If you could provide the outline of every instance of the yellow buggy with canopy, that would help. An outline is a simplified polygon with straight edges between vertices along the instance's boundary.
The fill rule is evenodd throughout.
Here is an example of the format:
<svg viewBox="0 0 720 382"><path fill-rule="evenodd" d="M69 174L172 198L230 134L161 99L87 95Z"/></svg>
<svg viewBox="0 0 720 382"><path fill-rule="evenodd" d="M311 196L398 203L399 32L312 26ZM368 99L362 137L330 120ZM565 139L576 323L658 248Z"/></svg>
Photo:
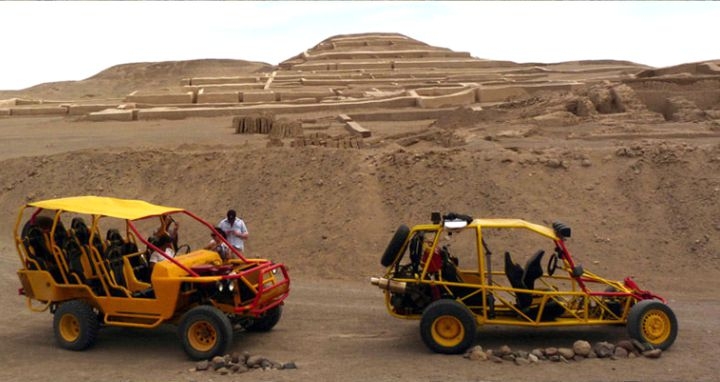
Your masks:
<svg viewBox="0 0 720 382"><path fill-rule="evenodd" d="M22 267L17 273L21 283L19 293L27 298L28 307L34 311L50 311L54 316L53 328L57 342L62 348L81 351L94 343L101 325L152 329L166 323L177 324L184 351L193 359L207 359L227 352L232 342L234 326L250 331L268 331L276 325L281 316L283 302L289 292L289 278L285 266L268 260L247 258L227 243L221 233L203 219L184 209L155 205L144 201L94 196L79 196L32 202L20 208L14 231L15 242ZM230 251L217 251L207 243L212 237ZM172 252L160 245L162 238L170 238ZM150 264L149 259L153 251L162 261Z"/></svg>
<svg viewBox="0 0 720 382"><path fill-rule="evenodd" d="M474 219L468 215L432 213L431 224L416 225L411 229L404 224L399 227L381 258L381 263L386 269L383 277L372 277L370 282L384 291L386 305L390 314L399 318L420 320L420 333L424 342L431 350L441 353L460 353L466 351L474 342L477 327L481 325L504 325L534 327L550 327L592 325L626 325L630 337L641 342L647 348L668 349L675 341L678 329L676 317L663 298L640 288L630 276L621 281L608 280L584 268L575 262L566 245L572 229L560 222L548 227L518 219ZM516 262L521 257L527 261ZM494 255L495 250L504 254Z"/></svg>

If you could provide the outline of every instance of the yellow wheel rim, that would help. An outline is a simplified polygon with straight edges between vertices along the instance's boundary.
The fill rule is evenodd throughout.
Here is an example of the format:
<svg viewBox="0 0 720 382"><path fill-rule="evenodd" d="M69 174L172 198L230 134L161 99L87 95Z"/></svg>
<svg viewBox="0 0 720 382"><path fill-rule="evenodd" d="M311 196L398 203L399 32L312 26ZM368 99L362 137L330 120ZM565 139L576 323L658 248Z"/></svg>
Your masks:
<svg viewBox="0 0 720 382"><path fill-rule="evenodd" d="M431 331L433 340L438 344L445 347L451 347L456 346L461 343L465 336L465 330L460 320L453 316L449 316L440 316L433 321Z"/></svg>
<svg viewBox="0 0 720 382"><path fill-rule="evenodd" d="M59 323L59 328L60 334L65 341L69 342L73 342L77 340L80 335L80 326L79 322L76 317L70 314L64 314Z"/></svg>
<svg viewBox="0 0 720 382"><path fill-rule="evenodd" d="M206 321L199 321L194 323L187 329L188 331L187 336L189 344L195 349L199 351L204 352L211 350L214 347L218 340L217 332L213 326Z"/></svg>
<svg viewBox="0 0 720 382"><path fill-rule="evenodd" d="M668 315L664 312L660 310L649 310L644 316L641 322L641 329L646 341L654 345L660 344L666 341L669 337L671 333L671 321Z"/></svg>

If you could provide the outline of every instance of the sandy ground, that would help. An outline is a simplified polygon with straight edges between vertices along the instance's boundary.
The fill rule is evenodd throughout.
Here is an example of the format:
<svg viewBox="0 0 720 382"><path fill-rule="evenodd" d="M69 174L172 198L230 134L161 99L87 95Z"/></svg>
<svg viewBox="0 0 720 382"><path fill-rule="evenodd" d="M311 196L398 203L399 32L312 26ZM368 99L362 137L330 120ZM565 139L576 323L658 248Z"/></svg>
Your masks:
<svg viewBox="0 0 720 382"><path fill-rule="evenodd" d="M380 293L361 281L326 281L300 278L296 280L282 320L273 331L263 334L238 334L233 351L247 351L282 362L294 361L299 369L274 371L252 371L247 374L223 377L210 372L189 372L195 363L188 361L180 347L173 326L151 331L110 328L103 330L95 347L83 352L72 352L59 349L54 343L50 314L29 314L18 297L3 298L6 308L2 316L3 334L1 379L5 381L97 381L200 381L247 380L270 381L325 380L433 381L450 380L485 381L515 380L520 381L591 380L614 381L667 381L714 380L718 370L713 361L716 341L718 305L716 299L673 294L670 303L677 313L682 330L675 345L659 359L588 360L566 364L547 362L525 366L468 360L458 356L432 354L420 341L417 322L391 319L384 310ZM479 331L476 342L486 348L496 348L506 344L516 349L531 349L540 345L571 346L574 339L582 338L591 341L610 341L626 338L624 328L611 327L540 330L487 327Z"/></svg>

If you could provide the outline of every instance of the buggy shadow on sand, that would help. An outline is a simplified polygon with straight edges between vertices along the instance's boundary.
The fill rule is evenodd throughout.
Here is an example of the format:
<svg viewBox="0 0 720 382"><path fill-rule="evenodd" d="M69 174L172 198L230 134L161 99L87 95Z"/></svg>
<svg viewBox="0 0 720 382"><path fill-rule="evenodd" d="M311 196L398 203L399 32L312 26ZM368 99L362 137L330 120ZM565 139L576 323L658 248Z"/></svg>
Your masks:
<svg viewBox="0 0 720 382"><path fill-rule="evenodd" d="M593 273L576 263L566 246L566 241L571 235L571 229L562 223L554 223L551 228L518 219L474 219L466 215L433 213L430 224L415 225L412 229L403 224L397 229L381 259L381 264L387 268L383 277L371 277L371 283L383 290L388 311L394 317L420 320L420 331L423 341L431 350L441 353L463 353L473 344L477 327L484 324L535 327L553 327L591 325L625 325L630 337L654 348L668 349L676 339L678 328L676 317L663 298L641 289L630 276L621 281L608 280ZM504 240L503 248L522 246L536 246L524 264L517 263L508 249L500 259L490 249ZM515 236L515 232L522 232L520 239Z"/></svg>

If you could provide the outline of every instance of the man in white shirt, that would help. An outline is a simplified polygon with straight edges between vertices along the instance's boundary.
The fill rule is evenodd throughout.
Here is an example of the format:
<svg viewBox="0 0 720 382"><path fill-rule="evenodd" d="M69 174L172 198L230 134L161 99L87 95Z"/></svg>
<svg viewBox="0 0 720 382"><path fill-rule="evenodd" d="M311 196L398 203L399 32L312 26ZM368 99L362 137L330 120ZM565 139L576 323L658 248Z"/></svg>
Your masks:
<svg viewBox="0 0 720 382"><path fill-rule="evenodd" d="M235 210L232 209L227 212L227 217L219 222L218 227L221 228L226 235L227 241L236 249L242 252L244 249L244 241L248 239L249 235L247 228L243 220L238 218Z"/></svg>

